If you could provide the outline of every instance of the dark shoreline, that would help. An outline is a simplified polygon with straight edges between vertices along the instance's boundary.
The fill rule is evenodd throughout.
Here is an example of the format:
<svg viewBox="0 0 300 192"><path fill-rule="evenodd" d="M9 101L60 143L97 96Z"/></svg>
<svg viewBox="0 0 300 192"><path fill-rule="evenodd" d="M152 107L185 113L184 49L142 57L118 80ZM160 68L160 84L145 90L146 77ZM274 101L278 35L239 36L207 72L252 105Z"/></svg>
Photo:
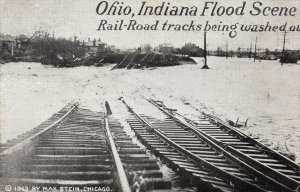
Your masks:
<svg viewBox="0 0 300 192"><path fill-rule="evenodd" d="M42 56L29 56L31 55L20 57L12 57L4 59L0 57L0 64L3 64L13 62L33 62L40 63L43 65L49 65L62 68L66 67L91 66L101 67L105 64L117 64L123 61L123 60L129 53L126 52L122 53L106 53L100 54L96 56L92 56L79 58L69 58L65 57L59 58L59 56L48 57ZM185 57L172 54L171 57L176 59L174 61L170 60L166 61L165 59L163 62L162 58L158 58L153 61L151 61L149 67L158 67L173 66L185 64L197 64L191 57ZM144 57L147 53L139 53L139 58ZM133 61L137 63L140 61Z"/></svg>

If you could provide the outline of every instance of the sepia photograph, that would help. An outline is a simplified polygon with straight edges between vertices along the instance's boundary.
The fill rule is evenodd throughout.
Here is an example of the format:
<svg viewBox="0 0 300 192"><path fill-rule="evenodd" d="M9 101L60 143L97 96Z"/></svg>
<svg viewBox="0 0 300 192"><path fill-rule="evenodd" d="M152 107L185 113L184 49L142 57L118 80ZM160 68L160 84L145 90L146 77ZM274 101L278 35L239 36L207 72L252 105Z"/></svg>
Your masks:
<svg viewBox="0 0 300 192"><path fill-rule="evenodd" d="M300 192L300 0L217 0L212 1L186 0L4 0L0 0L0 192L30 192L34 191L53 192L255 192Z"/></svg>

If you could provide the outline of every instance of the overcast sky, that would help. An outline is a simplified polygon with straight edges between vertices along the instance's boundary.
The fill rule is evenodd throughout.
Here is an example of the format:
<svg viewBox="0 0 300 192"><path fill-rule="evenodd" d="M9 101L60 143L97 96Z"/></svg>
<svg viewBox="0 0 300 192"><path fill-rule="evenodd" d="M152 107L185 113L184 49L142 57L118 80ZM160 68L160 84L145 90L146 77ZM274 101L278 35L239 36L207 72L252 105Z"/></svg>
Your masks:
<svg viewBox="0 0 300 192"><path fill-rule="evenodd" d="M261 0L263 6L276 6L297 7L296 16L292 17L280 16L248 16L254 0L247 1L246 12L246 16L230 16L216 17L200 16L192 17L186 16L180 17L166 16L136 16L132 19L131 16L101 16L96 14L96 7L101 0L16 0L0 0L0 29L1 33L14 35L25 34L31 34L40 28L47 31L52 32L57 36L69 38L76 34L82 40L87 40L88 37L93 38L101 38L102 41L124 48L140 46L141 44L150 43L154 46L164 42L171 43L176 46L180 46L187 42L194 42L202 47L203 41L203 31L198 31L194 32L158 31L97 31L100 19L106 19L112 23L122 19L127 20L134 19L142 23L152 23L157 19L162 22L167 20L171 23L179 23L183 24L188 23L194 19L195 23L204 24L208 19L210 23L218 24L221 22L225 24L245 23L248 24L265 24L269 21L273 24L283 25L286 21L290 25L298 25L298 30L300 27L300 0ZM250 47L250 43L254 43L257 35L259 48L282 49L283 32L264 32L260 33L242 32L238 31L237 37L231 39L228 35L228 32L208 32L208 47L213 50L218 46L225 47L227 40L229 49L235 49L238 47ZM198 16L202 10L205 1L199 0L195 1L179 0L175 1L169 0L170 6L198 6ZM300 49L300 32L289 32L287 35L287 48ZM124 6L131 6L133 10L135 14L141 5L142 0L124 0ZM232 0L230 1L218 1L219 5L227 6L232 5L237 6L242 5L242 1L238 0ZM147 4L160 5L162 1L148 0ZM115 1L108 1L110 4Z"/></svg>

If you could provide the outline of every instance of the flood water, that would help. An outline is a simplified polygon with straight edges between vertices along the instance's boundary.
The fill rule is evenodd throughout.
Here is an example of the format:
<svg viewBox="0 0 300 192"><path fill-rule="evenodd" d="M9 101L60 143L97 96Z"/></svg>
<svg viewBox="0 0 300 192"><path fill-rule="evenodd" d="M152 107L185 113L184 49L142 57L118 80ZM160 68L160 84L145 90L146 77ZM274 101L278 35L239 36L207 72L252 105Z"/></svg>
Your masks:
<svg viewBox="0 0 300 192"><path fill-rule="evenodd" d="M166 101L166 105L179 109L178 112L189 116L194 119L201 116L200 111L204 111L218 116L223 119L230 119L234 121L238 118L242 121L248 119L248 127L242 131L258 139L267 145L282 152L295 154L297 163L300 161L300 65L289 64L281 66L278 61L254 61L248 59L209 57L207 62L211 70L201 70L203 63L202 58L194 58L199 64L159 68L151 70L128 70L124 69L110 71L112 65L99 68L93 67L57 68L42 65L38 63L10 63L1 65L1 103L0 107L1 143L31 129L37 125L64 106L67 102L78 101L84 106L96 111L103 110L102 105L106 99L111 103L113 111L118 111L120 104L118 98L122 96L132 101L138 98L154 98ZM124 113L115 113L120 116Z"/></svg>

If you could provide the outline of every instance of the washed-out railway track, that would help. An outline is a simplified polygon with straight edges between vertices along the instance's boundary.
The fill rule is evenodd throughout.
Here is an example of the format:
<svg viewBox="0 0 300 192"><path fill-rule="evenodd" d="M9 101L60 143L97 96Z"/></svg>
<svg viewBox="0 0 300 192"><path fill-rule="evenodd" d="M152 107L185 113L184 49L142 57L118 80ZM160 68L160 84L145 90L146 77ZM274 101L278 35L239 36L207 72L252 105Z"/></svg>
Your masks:
<svg viewBox="0 0 300 192"><path fill-rule="evenodd" d="M111 111L107 102L105 113L96 113L89 110L81 108L76 104L69 104L40 125L1 146L0 157L1 174L0 183L0 191L107 191L135 191L136 188L143 188L152 190L161 189L170 189L172 183L164 179L156 160L152 158L128 136L119 122L110 116Z"/></svg>
<svg viewBox="0 0 300 192"><path fill-rule="evenodd" d="M282 155L272 150L219 119L211 115L205 114L203 118L196 121L193 121L181 115L174 110L167 107L161 101L149 100L156 107L165 114L165 119L159 120L146 115L137 114L134 109L123 100L132 116L128 122L142 143L150 149L166 163L181 175L182 180L188 185L197 187L205 191L276 191L280 192L287 191L300 191L300 182L299 165Z"/></svg>
<svg viewBox="0 0 300 192"><path fill-rule="evenodd" d="M156 158L154 158L128 135L118 120L114 118L108 103L106 102L103 112L94 112L88 109L80 108L78 103L74 104L69 104L53 115L47 120L28 132L23 134L1 146L0 153L0 191L101 191L110 191L163 190L173 191L172 182L164 177ZM122 99L131 116L127 121L140 142L177 173L180 180L180 189L191 187L204 191L212 191L225 192L229 191L242 192L263 192L267 191L288 192L300 192L300 181L299 166L289 159L248 136L214 116L203 113L203 118L195 120L189 119L181 115L174 109L169 109L162 101L148 100L164 118L157 119L147 115L139 114Z"/></svg>

